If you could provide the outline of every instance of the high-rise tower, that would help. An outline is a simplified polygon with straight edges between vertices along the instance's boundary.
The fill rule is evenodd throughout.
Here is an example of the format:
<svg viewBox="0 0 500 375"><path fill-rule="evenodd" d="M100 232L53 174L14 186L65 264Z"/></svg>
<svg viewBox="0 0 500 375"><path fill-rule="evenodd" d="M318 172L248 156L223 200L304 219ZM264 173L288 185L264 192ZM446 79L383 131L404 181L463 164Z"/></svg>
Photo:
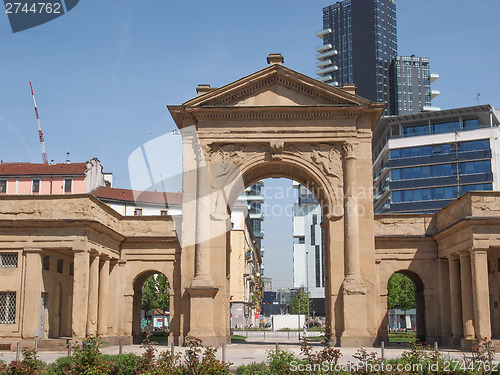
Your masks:
<svg viewBox="0 0 500 375"><path fill-rule="evenodd" d="M341 86L354 83L357 87L357 94L370 100L381 102L390 102L389 93L390 89L389 76L389 71L392 60L397 56L396 0L345 0L323 8L323 29L315 34L323 40L323 44L315 49L318 53L317 72L320 80L334 86Z"/></svg>

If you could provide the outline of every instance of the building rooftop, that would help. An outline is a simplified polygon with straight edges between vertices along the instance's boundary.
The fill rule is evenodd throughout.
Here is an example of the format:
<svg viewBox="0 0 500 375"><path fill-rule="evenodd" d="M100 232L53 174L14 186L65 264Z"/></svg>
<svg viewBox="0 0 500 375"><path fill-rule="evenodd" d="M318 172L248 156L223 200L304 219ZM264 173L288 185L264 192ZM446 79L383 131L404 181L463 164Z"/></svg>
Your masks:
<svg viewBox="0 0 500 375"><path fill-rule="evenodd" d="M86 163L61 163L57 164L17 163L2 163L0 165L0 176L29 176L52 175L63 175L67 176L72 175L85 175L87 168Z"/></svg>
<svg viewBox="0 0 500 375"><path fill-rule="evenodd" d="M116 201L138 202L156 204L163 204L167 203L173 205L180 205L182 202L182 196L180 192L178 193L150 191L141 191L126 189L104 187L100 187L92 193L98 198Z"/></svg>

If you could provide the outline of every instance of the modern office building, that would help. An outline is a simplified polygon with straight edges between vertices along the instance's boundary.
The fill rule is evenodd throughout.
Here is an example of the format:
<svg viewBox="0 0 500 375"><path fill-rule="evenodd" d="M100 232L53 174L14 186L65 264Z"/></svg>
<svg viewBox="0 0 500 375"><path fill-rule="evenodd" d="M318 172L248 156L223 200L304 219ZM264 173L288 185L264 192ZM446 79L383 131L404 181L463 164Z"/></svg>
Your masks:
<svg viewBox="0 0 500 375"><path fill-rule="evenodd" d="M238 202L247 206L252 229L256 241L256 245L260 250L261 256L264 256L264 249L262 246L262 240L264 236L264 232L262 229L262 222L264 219L264 215L262 209L262 205L264 201L264 197L262 194L262 188L265 183L261 180L247 187L242 195L238 198ZM263 273L263 264L261 270Z"/></svg>
<svg viewBox="0 0 500 375"><path fill-rule="evenodd" d="M438 74L430 72L430 62L429 58L419 57L413 55L409 57L398 56L393 59L390 71L390 83L391 91L389 107L391 115L403 115L426 111L433 111L440 110L440 108L432 106L431 100L440 94L439 90L431 89L431 83L440 77Z"/></svg>
<svg viewBox="0 0 500 375"><path fill-rule="evenodd" d="M464 193L475 190L500 190L500 169L499 116L493 107L488 105L477 106L381 118L374 130L373 141L374 209L376 214L391 212L409 213L426 212L436 212Z"/></svg>
<svg viewBox="0 0 500 375"><path fill-rule="evenodd" d="M430 74L429 58L397 56L396 0L345 0L323 8L323 29L315 34L323 40L323 44L316 48L317 67L316 74L320 76L319 80L334 86L353 84L357 87L356 94L375 102L387 102L386 115L399 115L439 109L431 106L431 100L440 93L430 88L431 82L438 78L438 74Z"/></svg>
<svg viewBox="0 0 500 375"><path fill-rule="evenodd" d="M324 284L324 253L321 224L322 217L321 208L313 194L304 186L294 182L293 185L298 191L298 201L293 208L293 234L294 238L293 251L293 282L294 288L306 288L314 302L314 309L318 315L323 314L324 310L324 297L325 293Z"/></svg>
<svg viewBox="0 0 500 375"><path fill-rule="evenodd" d="M357 94L372 101L383 102L389 102L389 70L391 62L397 54L396 7L396 0L345 0L323 8L323 29L315 34L323 40L323 44L317 47L317 73L322 81L334 86L341 86L354 83L357 87Z"/></svg>

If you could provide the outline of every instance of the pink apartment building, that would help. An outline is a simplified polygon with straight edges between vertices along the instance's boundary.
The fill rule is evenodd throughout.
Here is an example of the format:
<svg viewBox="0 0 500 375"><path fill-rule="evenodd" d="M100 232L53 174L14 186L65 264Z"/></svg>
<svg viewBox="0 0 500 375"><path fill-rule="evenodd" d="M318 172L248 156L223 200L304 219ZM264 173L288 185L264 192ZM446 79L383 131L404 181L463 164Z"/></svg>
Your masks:
<svg viewBox="0 0 500 375"><path fill-rule="evenodd" d="M0 194L30 195L35 194L78 194L89 193L102 186L111 186L112 179L112 175L103 173L100 161L96 158L84 163L70 163L70 162L54 164L10 163L0 163Z"/></svg>

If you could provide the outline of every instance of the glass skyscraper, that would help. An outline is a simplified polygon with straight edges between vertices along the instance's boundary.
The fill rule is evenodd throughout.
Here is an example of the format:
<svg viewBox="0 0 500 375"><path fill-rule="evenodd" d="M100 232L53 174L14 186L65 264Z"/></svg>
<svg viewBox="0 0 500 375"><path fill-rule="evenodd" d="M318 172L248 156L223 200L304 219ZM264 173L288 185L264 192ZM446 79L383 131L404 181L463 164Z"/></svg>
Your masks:
<svg viewBox="0 0 500 375"><path fill-rule="evenodd" d="M391 65L390 74L390 84L391 90L390 101L390 115L401 115L421 112L422 111L440 110L440 108L432 106L431 100L439 94L439 90L431 90L431 83L440 76L430 72L430 63L429 58L417 57L413 55L409 57L401 56L395 57Z"/></svg>
<svg viewBox="0 0 500 375"><path fill-rule="evenodd" d="M438 95L439 91L430 89L431 82L440 76L430 73L429 58L409 57L401 57L397 55L396 0L345 0L323 8L323 29L315 34L323 40L323 44L317 47L317 79L333 86L343 86L347 84L353 84L357 87L356 94L375 102L385 102L388 104L385 115L397 115L441 109L431 105L431 99Z"/></svg>
<svg viewBox="0 0 500 375"><path fill-rule="evenodd" d="M389 70L392 61L397 54L396 9L396 0L346 0L323 8L323 29L315 34L323 40L323 44L315 49L319 52L316 58L320 61L316 64L319 69L315 72L320 76L319 80L334 86L342 86L346 84L355 84L357 88L357 94L370 100L380 102L389 102Z"/></svg>

